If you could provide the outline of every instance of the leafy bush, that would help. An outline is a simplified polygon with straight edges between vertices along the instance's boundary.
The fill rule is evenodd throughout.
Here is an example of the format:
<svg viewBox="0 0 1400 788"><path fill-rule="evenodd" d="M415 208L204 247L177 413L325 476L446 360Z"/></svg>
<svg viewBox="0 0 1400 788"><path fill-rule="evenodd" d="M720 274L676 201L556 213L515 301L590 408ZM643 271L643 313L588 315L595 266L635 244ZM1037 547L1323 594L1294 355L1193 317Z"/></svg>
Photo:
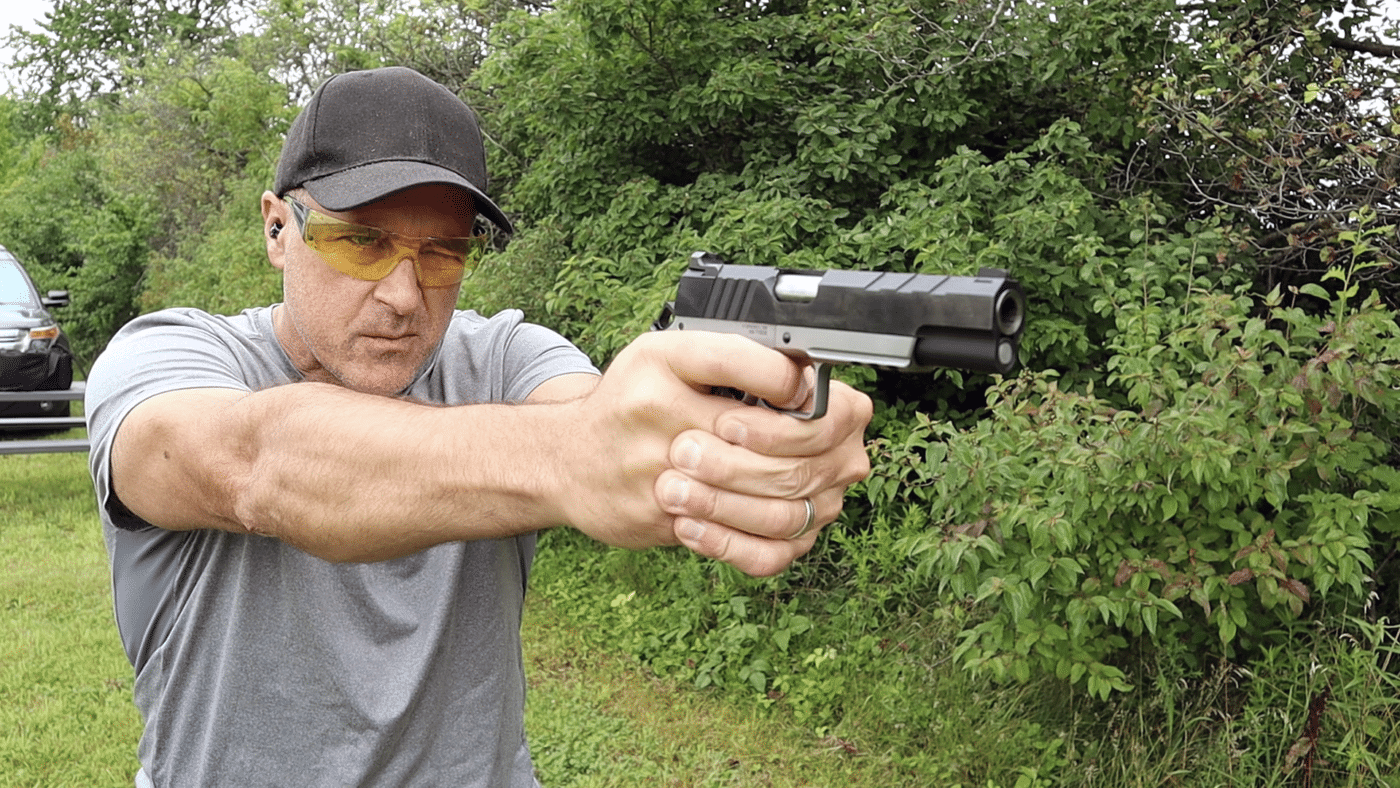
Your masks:
<svg viewBox="0 0 1400 788"><path fill-rule="evenodd" d="M1100 697L1129 687L1115 657L1138 638L1189 643L1194 653L1239 658L1265 647L1310 605L1357 613L1371 594L1372 550L1400 537L1400 472L1385 464L1400 402L1400 330L1374 296L1364 304L1317 317L1289 304L1277 291L1261 302L1242 294L1195 293L1178 312L1147 303L1118 303L1119 333L1112 344L1109 384L1125 387L1129 406L1058 388L1053 371L1028 373L992 388L989 417L963 432L923 419L899 440L882 438L871 494L876 508L891 508L929 528L900 542L909 557L910 594L926 582L949 599L972 598L986 615L966 632L957 656L971 668L1023 679L1040 670L1081 682Z"/></svg>

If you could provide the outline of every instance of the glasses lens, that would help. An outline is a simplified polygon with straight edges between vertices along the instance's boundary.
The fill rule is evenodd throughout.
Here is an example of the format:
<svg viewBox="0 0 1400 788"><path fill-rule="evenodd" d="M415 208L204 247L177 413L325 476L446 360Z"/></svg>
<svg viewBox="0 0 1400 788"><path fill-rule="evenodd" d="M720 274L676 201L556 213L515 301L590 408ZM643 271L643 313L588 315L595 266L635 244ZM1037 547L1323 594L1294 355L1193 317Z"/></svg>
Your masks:
<svg viewBox="0 0 1400 788"><path fill-rule="evenodd" d="M343 222L311 210L304 226L303 236L308 246L315 250L335 269L359 279L376 281L388 275L395 263L395 245L385 232L376 229Z"/></svg>
<svg viewBox="0 0 1400 788"><path fill-rule="evenodd" d="M348 223L307 208L289 198L302 222L303 237L307 245L317 252L334 269L361 280L378 281L389 275L404 257L413 257L419 283L425 287L447 287L459 283L467 270L475 268L489 245L489 237L484 235L458 238L409 238L376 228Z"/></svg>

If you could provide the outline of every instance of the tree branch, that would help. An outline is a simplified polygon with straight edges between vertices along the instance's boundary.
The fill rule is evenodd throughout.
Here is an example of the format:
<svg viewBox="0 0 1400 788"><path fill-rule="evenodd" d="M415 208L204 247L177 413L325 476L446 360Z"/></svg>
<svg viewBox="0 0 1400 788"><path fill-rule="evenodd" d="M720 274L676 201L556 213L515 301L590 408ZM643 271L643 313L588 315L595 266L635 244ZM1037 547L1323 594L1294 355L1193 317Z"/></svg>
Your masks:
<svg viewBox="0 0 1400 788"><path fill-rule="evenodd" d="M1344 38L1336 34L1322 31L1322 40L1329 46L1341 50L1371 55L1384 58L1400 58L1400 46L1368 41L1360 41Z"/></svg>

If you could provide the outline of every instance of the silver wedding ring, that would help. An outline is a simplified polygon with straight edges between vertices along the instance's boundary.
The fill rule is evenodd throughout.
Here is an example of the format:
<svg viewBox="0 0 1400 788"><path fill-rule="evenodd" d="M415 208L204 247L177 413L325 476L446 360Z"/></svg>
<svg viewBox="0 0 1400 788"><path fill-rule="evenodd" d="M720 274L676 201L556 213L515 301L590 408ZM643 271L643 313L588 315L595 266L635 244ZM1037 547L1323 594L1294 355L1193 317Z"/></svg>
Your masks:
<svg viewBox="0 0 1400 788"><path fill-rule="evenodd" d="M786 538L792 540L800 538L809 532L815 523L815 510L813 502L811 498L802 499L806 509L806 516L805 521L799 530L795 533Z"/></svg>

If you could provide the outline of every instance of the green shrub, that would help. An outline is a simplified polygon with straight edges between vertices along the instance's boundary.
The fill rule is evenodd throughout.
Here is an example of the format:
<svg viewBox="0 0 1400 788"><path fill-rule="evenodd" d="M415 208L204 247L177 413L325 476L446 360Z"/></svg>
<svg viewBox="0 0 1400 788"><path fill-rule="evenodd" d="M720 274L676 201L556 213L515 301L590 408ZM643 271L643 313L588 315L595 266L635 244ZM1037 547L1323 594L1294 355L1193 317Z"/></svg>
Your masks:
<svg viewBox="0 0 1400 788"><path fill-rule="evenodd" d="M985 615L965 632L957 657L973 669L1023 680L1041 671L1083 683L1099 697L1130 687L1117 656L1138 639L1190 643L1192 653L1241 659L1269 645L1284 625L1312 611L1359 612L1371 591L1372 551L1400 536L1400 472L1385 464L1400 407L1400 331L1376 298L1334 314L1310 315L1275 292L1260 303L1243 294L1195 293L1183 310L1168 312L1149 301L1115 305L1120 332L1112 343L1108 383L1126 392L1126 407L1087 392L1062 391L1051 371L1029 372L995 386L989 397L990 417L963 431L922 418L905 436L881 438L870 492L876 508L889 508L928 528L904 539L911 594L925 582L948 600L973 599Z"/></svg>

